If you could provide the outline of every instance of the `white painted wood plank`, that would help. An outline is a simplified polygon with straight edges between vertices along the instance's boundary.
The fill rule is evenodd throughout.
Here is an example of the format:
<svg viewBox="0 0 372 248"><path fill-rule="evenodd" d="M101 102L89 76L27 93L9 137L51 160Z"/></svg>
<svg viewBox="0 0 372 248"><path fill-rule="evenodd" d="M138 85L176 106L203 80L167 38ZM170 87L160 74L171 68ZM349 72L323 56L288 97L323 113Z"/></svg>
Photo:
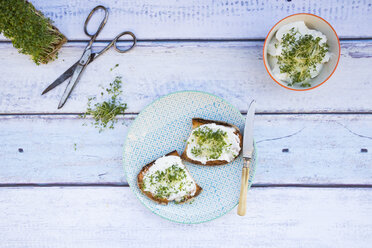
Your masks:
<svg viewBox="0 0 372 248"><path fill-rule="evenodd" d="M348 247L369 248L372 241L372 189L326 189L292 188L254 188L248 192L247 216L243 217L238 216L235 209L226 215L211 222L195 225L176 224L163 219L153 214L138 201L129 188L103 188L80 187L76 188L0 188L0 241L3 247L52 247L56 248L63 247L101 247L182 247L281 247L285 248L298 247Z"/></svg>
<svg viewBox="0 0 372 248"><path fill-rule="evenodd" d="M43 90L80 57L84 44L71 43L62 49L59 60L47 65L37 66L24 55L20 55L8 44L0 44L0 113L73 113L85 111L88 96L98 95L101 90L99 85L106 85L113 80L114 75L123 75L124 91L123 96L128 103L129 111L138 113L148 104L159 97L175 91L186 90L200 90L219 95L243 111L247 110L247 99L253 97L257 99L259 112L372 112L372 101L370 95L372 84L371 76L372 56L372 41L362 41L360 42L343 42L341 59L337 71L326 84L307 92L296 92L285 89L276 84L267 74L262 61L262 42L150 42L140 43L136 49L127 54L119 54L112 49L89 65L67 103L60 111L56 109L67 82L45 95L40 95ZM119 68L109 71L115 64L119 64Z"/></svg>
<svg viewBox="0 0 372 248"><path fill-rule="evenodd" d="M257 115L255 129L255 137L258 149L258 161L255 184L372 184L372 115ZM115 129L99 134L96 128L82 126L83 121L75 116L0 116L0 184L33 183L125 183L122 166L122 150L128 127L132 123L132 119L125 119L125 126L117 125ZM18 152L19 147L23 149L23 153ZM360 152L366 148L369 152ZM282 149L289 149L284 153ZM74 146L76 142L76 151Z"/></svg>
<svg viewBox="0 0 372 248"><path fill-rule="evenodd" d="M100 39L111 39L121 32L127 30L133 31L141 39L231 39L238 38L243 39L264 38L273 25L281 19L291 14L304 12L319 15L331 23L341 37L372 37L372 30L370 26L372 19L372 2L368 0L358 1L331 0L327 1L299 0L294 1L278 0L255 1L239 0L201 0L181 1L159 0L123 0L119 1L113 0L106 1L98 0L83 1L75 0L58 0L40 1L32 0L31 2L48 17L54 21L56 26L71 40L88 39L83 30L83 24L90 10L97 5L102 4L110 8L110 15L106 27L100 35Z"/></svg>

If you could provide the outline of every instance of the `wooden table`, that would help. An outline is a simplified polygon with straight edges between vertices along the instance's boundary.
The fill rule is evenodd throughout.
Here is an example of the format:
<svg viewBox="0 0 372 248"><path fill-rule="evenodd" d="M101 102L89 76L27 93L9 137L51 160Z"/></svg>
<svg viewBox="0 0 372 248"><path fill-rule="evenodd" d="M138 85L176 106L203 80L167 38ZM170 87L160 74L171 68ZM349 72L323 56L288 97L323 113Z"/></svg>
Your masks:
<svg viewBox="0 0 372 248"><path fill-rule="evenodd" d="M97 1L60 0L40 1L32 0L36 7L52 19L69 41L61 50L58 60L47 65L36 66L27 56L18 54L9 41L1 37L0 54L0 247L210 247L371 247L372 237L372 1L283 1L263 1L197 0L189 1L151 0ZM236 208L228 214L212 222L196 225L185 225L172 223L153 214L140 203L128 187L122 169L122 148L127 131L133 120L144 107L160 96L179 90L200 90L219 95L246 113L248 98L255 97L258 105L255 134L259 155L256 177L253 187L248 193L248 214L244 217L236 216ZM341 58L337 71L327 83L316 89L306 92L293 92L278 86L266 73L262 60L262 49L264 38L272 26L283 17L299 12L307 12L319 15L331 23L341 38ZM111 8L108 23L99 37L101 46L122 30L132 30L139 39L138 45L132 52L123 55L111 50L89 66L64 108L56 110L65 86L60 87L44 96L40 95L43 89L78 59L87 40L83 30L83 23L90 10L99 3ZM117 125L115 129L100 133L93 127L85 127L77 115L85 111L88 97L100 92L99 85L107 85L117 75L122 75L124 83L123 97L129 106L124 125ZM120 67L109 71L117 63Z"/></svg>

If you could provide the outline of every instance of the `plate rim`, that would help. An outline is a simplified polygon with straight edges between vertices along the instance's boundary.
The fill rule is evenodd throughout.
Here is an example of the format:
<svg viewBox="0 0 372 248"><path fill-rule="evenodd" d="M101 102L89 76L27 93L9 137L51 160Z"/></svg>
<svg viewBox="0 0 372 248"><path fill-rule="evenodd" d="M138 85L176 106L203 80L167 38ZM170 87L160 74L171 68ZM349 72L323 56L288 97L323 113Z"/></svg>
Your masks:
<svg viewBox="0 0 372 248"><path fill-rule="evenodd" d="M177 91L169 93L158 98L147 105L142 109L128 129L123 146L123 152L122 165L124 172L124 176L127 182L130 189L137 199L149 210L154 214L162 218L175 223L186 224L197 224L209 222L219 218L225 215L230 212L238 205L239 201L228 210L220 215L213 218L201 221L195 222L185 222L174 220L165 216L159 214L154 211L150 208L145 203L136 193L129 182L128 179L125 163L125 157L124 155L126 146L127 146L128 135L136 122L137 122L140 116L151 106L162 99L171 95L183 93L200 93L209 95L220 99L224 102L231 106L236 112L240 114L243 119L244 118L239 109L221 97L211 93L202 91L194 90L183 90L181 91ZM251 164L255 166L252 175L252 182L250 185L248 182L248 192L253 182L255 177L257 161L258 156L256 147L256 143L254 140L254 153L253 151L254 163Z"/></svg>

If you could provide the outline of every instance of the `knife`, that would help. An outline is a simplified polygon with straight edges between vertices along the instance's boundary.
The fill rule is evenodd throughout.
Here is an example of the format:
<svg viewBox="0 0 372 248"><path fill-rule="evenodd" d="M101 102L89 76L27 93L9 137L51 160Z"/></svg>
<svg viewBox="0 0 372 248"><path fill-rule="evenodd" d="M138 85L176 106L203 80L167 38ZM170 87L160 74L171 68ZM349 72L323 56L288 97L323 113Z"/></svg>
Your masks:
<svg viewBox="0 0 372 248"><path fill-rule="evenodd" d="M242 171L241 185L239 203L237 211L238 215L243 216L246 214L246 205L249 176L249 171L253 153L254 148L253 143L253 128L254 124L255 106L256 105L255 100L252 100L250 104L248 109L244 131L243 146L242 150L243 156L243 163L244 163Z"/></svg>

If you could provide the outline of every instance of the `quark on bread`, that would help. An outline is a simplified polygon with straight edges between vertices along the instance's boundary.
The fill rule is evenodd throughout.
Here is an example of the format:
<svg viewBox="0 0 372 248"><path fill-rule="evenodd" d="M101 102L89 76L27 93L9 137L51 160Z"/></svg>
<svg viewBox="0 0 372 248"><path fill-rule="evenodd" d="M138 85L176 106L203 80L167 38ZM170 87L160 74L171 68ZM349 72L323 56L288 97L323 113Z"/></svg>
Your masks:
<svg viewBox="0 0 372 248"><path fill-rule="evenodd" d="M187 141L187 144L185 149L181 156L185 160L195 164L211 166L218 165L223 165L231 162L238 157L242 149L242 136L239 129L234 125L224 122L211 120L207 120L199 118L192 118L192 131Z"/></svg>
<svg viewBox="0 0 372 248"><path fill-rule="evenodd" d="M143 193L152 200L160 204L166 205L173 200L177 203L184 203L189 201L201 193L202 189L195 181L183 163L176 150L144 166L137 177L137 182L138 186Z"/></svg>

